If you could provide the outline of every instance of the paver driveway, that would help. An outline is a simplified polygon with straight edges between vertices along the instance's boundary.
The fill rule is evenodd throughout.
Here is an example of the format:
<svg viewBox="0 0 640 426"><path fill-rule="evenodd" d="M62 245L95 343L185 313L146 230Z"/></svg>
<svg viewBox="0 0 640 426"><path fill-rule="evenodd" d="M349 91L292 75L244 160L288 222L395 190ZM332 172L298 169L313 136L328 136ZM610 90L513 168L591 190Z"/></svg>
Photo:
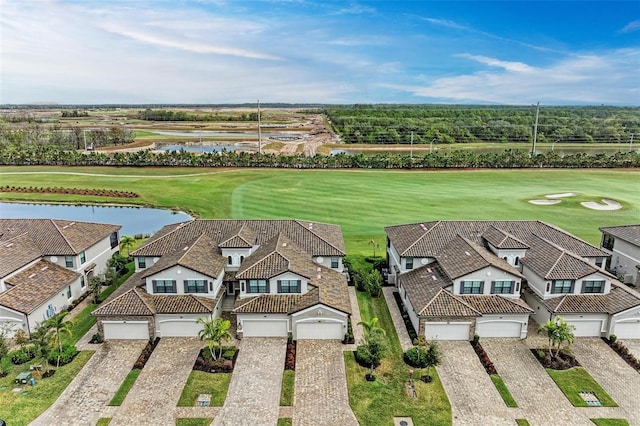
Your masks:
<svg viewBox="0 0 640 426"><path fill-rule="evenodd" d="M640 339L623 339L622 342L637 359L640 359Z"/></svg>
<svg viewBox="0 0 640 426"><path fill-rule="evenodd" d="M117 410L110 423L111 426L124 425L171 425L175 423L174 416L176 405L199 352L203 345L201 341L195 338L175 338L167 337L162 338L122 404Z"/></svg>
<svg viewBox="0 0 640 426"><path fill-rule="evenodd" d="M101 412L114 395L137 359L147 342L142 340L115 340L106 342L99 346L95 344L96 352L52 406L36 419L32 424L45 426L56 425L94 425L101 416Z"/></svg>
<svg viewBox="0 0 640 426"><path fill-rule="evenodd" d="M239 347L239 352L224 406L214 420L213 425L268 425L273 426L277 424L280 395L286 350L286 338L267 338L247 337L242 340Z"/></svg>
<svg viewBox="0 0 640 426"><path fill-rule="evenodd" d="M515 422L513 415L509 411L468 341L441 341L440 344L443 355L441 364L437 369L439 375L452 406L453 425L507 425L512 426Z"/></svg>
<svg viewBox="0 0 640 426"><path fill-rule="evenodd" d="M359 424L349 405L342 342L335 340L299 340L297 344L296 361L294 409L293 424L297 426L329 426L340 425L347 426Z"/></svg>

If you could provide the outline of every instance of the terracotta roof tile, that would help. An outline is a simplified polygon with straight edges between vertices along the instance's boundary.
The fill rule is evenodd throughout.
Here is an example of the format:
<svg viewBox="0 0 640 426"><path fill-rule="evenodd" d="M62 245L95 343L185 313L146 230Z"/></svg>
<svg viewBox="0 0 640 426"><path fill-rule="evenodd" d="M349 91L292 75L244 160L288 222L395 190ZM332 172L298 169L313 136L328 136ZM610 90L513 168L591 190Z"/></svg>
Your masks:
<svg viewBox="0 0 640 426"><path fill-rule="evenodd" d="M628 242L640 248L640 224L634 224L632 225L616 226L608 227L604 227L598 228L603 232Z"/></svg>
<svg viewBox="0 0 640 426"><path fill-rule="evenodd" d="M135 287L115 298L109 302L106 301L91 313L95 316L147 316L155 314L156 312L152 297L142 289Z"/></svg>
<svg viewBox="0 0 640 426"><path fill-rule="evenodd" d="M302 296L297 294L283 295L263 294L258 296L249 298L239 299L236 302L236 306L233 311L236 313L288 313L291 309Z"/></svg>
<svg viewBox="0 0 640 426"><path fill-rule="evenodd" d="M161 314L200 313L211 313L219 299L217 297L216 299L188 294L190 295L153 295L152 298L156 313Z"/></svg>
<svg viewBox="0 0 640 426"><path fill-rule="evenodd" d="M438 292L423 309L418 312L418 316L437 317L474 317L481 316L479 311L470 306L466 301L458 296L453 294L446 290L441 288Z"/></svg>
<svg viewBox="0 0 640 426"><path fill-rule="evenodd" d="M529 245L523 242L514 236L503 230L496 228L493 224L487 228L482 237L493 246L499 249L525 249L529 248Z"/></svg>
<svg viewBox="0 0 640 426"><path fill-rule="evenodd" d="M525 291L532 295L553 313L600 313L615 314L636 307L640 307L640 295L613 281L611 291L607 294L593 294L567 295L546 299L542 299L528 287L523 288Z"/></svg>
<svg viewBox="0 0 640 426"><path fill-rule="evenodd" d="M24 266L42 257L41 251L28 233L24 233L15 236L12 238L4 240L0 243L0 259L3 259L0 263L0 278L3 278Z"/></svg>
<svg viewBox="0 0 640 426"><path fill-rule="evenodd" d="M499 295L465 295L460 297L467 302L472 307L483 314L531 313L535 312L523 300L504 297Z"/></svg>

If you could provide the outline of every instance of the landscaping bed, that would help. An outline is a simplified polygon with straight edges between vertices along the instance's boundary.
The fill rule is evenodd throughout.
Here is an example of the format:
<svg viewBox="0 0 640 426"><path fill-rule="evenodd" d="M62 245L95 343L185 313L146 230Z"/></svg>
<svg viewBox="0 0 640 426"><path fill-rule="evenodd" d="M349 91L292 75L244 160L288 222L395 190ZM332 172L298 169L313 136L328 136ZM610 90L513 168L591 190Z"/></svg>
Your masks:
<svg viewBox="0 0 640 426"><path fill-rule="evenodd" d="M565 350L560 351L557 357L551 357L548 350L544 349L531 349L531 352L544 368L555 370L566 370L575 367L580 367L580 364L573 355Z"/></svg>
<svg viewBox="0 0 640 426"><path fill-rule="evenodd" d="M288 340L286 349L285 364L285 370L295 370L296 354L296 341Z"/></svg>
<svg viewBox="0 0 640 426"><path fill-rule="evenodd" d="M490 377L494 385L495 386L507 407L515 408L518 407L517 403L502 379L498 374L495 366L482 346L479 341L476 335L474 339L470 343L484 368L486 372Z"/></svg>
<svg viewBox="0 0 640 426"><path fill-rule="evenodd" d="M154 350L158 344L161 338L157 337L152 341L150 340L142 351L135 364L134 365L133 369L142 369L146 364Z"/></svg>
<svg viewBox="0 0 640 426"><path fill-rule="evenodd" d="M223 347L222 356L218 359L214 360L209 349L205 348L201 349L193 367L193 370L201 371L209 373L229 373L233 372L235 364L239 351L236 347L232 346L227 347Z"/></svg>
<svg viewBox="0 0 640 426"><path fill-rule="evenodd" d="M84 189L74 188L52 187L26 187L4 186L0 186L0 192L15 193L31 193L54 194L84 195L123 198L137 198L140 196L134 192L102 189Z"/></svg>
<svg viewBox="0 0 640 426"><path fill-rule="evenodd" d="M633 368L640 373L640 362L629 350L623 343L617 340L611 340L606 338L602 338L622 359Z"/></svg>
<svg viewBox="0 0 640 426"><path fill-rule="evenodd" d="M400 312L411 341L412 341L418 337L412 322L411 322L410 318L402 301L401 297L399 293L394 291L394 298Z"/></svg>

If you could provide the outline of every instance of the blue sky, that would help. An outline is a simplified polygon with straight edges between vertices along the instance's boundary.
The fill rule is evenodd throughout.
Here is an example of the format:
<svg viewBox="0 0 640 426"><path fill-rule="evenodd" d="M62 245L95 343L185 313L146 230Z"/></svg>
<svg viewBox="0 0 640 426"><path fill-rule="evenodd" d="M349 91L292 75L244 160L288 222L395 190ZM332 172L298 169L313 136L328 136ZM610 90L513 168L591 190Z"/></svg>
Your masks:
<svg viewBox="0 0 640 426"><path fill-rule="evenodd" d="M117 0L0 0L0 103L243 103L247 102L382 103L540 104L552 105L587 104L640 105L640 2L590 1L501 1L495 2L411 1L201 0L197 1Z"/></svg>

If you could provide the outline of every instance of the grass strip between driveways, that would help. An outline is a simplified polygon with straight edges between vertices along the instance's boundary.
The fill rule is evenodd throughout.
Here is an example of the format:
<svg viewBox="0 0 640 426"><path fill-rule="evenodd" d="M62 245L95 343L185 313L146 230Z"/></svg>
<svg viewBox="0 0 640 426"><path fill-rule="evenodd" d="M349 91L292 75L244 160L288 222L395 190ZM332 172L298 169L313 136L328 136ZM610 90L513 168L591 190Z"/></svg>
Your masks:
<svg viewBox="0 0 640 426"><path fill-rule="evenodd" d="M530 426L530 423L525 419L515 419L518 426Z"/></svg>
<svg viewBox="0 0 640 426"><path fill-rule="evenodd" d="M618 407L616 403L604 390L590 374L583 367L574 367L567 370L561 370L545 369L550 376L572 404L577 407L590 407L582 398L579 394L581 392L594 392L604 407Z"/></svg>
<svg viewBox="0 0 640 426"><path fill-rule="evenodd" d="M175 426L208 426L212 423L213 419L214 418L177 418L175 422Z"/></svg>
<svg viewBox="0 0 640 426"><path fill-rule="evenodd" d="M501 396L507 407L513 408L517 408L518 406L515 400L504 382L501 377L497 374L491 374L490 377L496 388Z"/></svg>
<svg viewBox="0 0 640 426"><path fill-rule="evenodd" d="M278 418L277 425L278 426L292 426L292 418Z"/></svg>
<svg viewBox="0 0 640 426"><path fill-rule="evenodd" d="M393 424L393 416L412 417L414 424L435 426L440 425L452 425L451 406L437 372L432 369L431 374L433 381L427 384L419 380L414 381L417 397L414 399L408 396L406 388L410 367L403 362L402 351L389 311L384 298L372 298L361 292L357 292L362 320L367 321L374 317L379 318L378 326L384 328L389 346L389 351L375 372L376 380L368 383L364 377L369 370L358 365L352 352L345 352L344 354L350 405L359 423L363 425ZM414 370L416 377L426 374L426 370Z"/></svg>
<svg viewBox="0 0 640 426"><path fill-rule="evenodd" d="M197 399L200 394L211 394L210 406L223 406L227 393L231 378L231 373L210 373L197 370L193 370L190 374L184 387L178 402L176 406L195 406Z"/></svg>
<svg viewBox="0 0 640 426"><path fill-rule="evenodd" d="M11 390L16 387L14 380L19 373L29 370L29 363L11 367L8 375L0 380L0 387L8 386L5 390L0 390L0 416L8 425L15 426L26 425L36 418L50 406L51 406L95 352L91 351L80 351L71 363L57 368L55 373L52 377L44 379L36 379L36 385L32 387L23 385L19 386L28 394L24 395L20 392L12 392ZM32 363L36 363L35 359Z"/></svg>
<svg viewBox="0 0 640 426"><path fill-rule="evenodd" d="M142 369L132 369L128 374L124 380L116 393L108 405L111 406L120 406L126 397L128 393L134 384Z"/></svg>
<svg viewBox="0 0 640 426"><path fill-rule="evenodd" d="M629 422L625 419L617 418L592 418L594 419L590 419L595 425L600 426L629 426Z"/></svg>
<svg viewBox="0 0 640 426"><path fill-rule="evenodd" d="M280 406L292 406L293 404L294 393L295 379L295 371L291 370L284 370L283 375L281 392L280 401Z"/></svg>
<svg viewBox="0 0 640 426"><path fill-rule="evenodd" d="M111 421L111 418L101 418L97 420L96 426L108 426Z"/></svg>

